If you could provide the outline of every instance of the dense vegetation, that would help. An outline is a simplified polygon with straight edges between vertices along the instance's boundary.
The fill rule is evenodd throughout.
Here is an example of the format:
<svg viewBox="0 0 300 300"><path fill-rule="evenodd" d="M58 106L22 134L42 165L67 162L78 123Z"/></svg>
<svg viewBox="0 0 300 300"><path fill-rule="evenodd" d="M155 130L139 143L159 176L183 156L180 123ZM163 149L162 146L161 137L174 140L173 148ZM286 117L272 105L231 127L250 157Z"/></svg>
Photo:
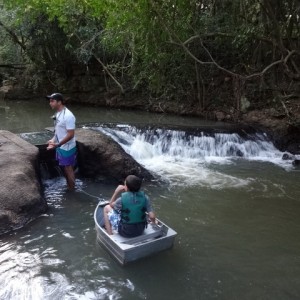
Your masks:
<svg viewBox="0 0 300 300"><path fill-rule="evenodd" d="M140 0L133 1L122 0L0 0L0 35L2 42L0 46L0 65L15 67L25 64L26 68L37 70L34 86L38 86L40 73L46 72L48 77L53 80L59 76L67 76L71 65L78 64L84 65L99 64L99 69L103 69L107 77L106 88L118 88L122 94L133 90L145 92L153 98L163 101L175 101L185 99L199 110L208 110L215 106L226 106L237 111L244 108L246 98L250 100L252 105L263 106L276 103L286 109L287 100L299 99L300 65L300 5L298 0ZM8 69L1 68L2 77Z"/></svg>

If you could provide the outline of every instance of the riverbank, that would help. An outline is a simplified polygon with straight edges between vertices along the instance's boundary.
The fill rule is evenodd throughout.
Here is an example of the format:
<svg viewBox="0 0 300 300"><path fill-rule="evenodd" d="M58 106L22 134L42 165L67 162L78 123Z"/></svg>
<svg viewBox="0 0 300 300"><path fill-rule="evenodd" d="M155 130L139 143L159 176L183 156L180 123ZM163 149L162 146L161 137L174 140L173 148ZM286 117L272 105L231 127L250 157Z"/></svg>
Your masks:
<svg viewBox="0 0 300 300"><path fill-rule="evenodd" d="M271 138L278 149L282 151L287 151L293 154L300 154L300 103L299 99L292 99L284 103L280 101L268 101L261 100L261 105L257 102L253 105L249 100L244 99L245 104L242 111L238 111L232 106L213 105L204 110L196 103L187 99L176 100L157 98L153 98L148 95L130 91L122 95L118 89L106 91L101 86L93 90L94 84L90 88L84 87L82 81L75 90L74 85L69 93L65 92L66 99L70 103L119 109L128 109L167 114L171 114L185 116L190 116L207 120L213 120L250 126L266 132ZM14 101L27 99L40 98L53 91L53 87L45 86L44 90L40 90L35 92L29 88L24 88L21 80L7 81L0 89L0 98ZM263 107L258 110L257 107Z"/></svg>
<svg viewBox="0 0 300 300"><path fill-rule="evenodd" d="M293 154L300 154L300 102L298 99L289 102L286 106L275 105L272 107L260 109L249 109L243 112L238 112L232 107L212 107L211 109L203 110L196 106L195 103L189 102L184 99L180 101L176 101L156 99L151 99L149 96L134 94L121 95L116 91L104 95L96 100L96 96L92 94L87 97L78 98L78 95L70 95L69 100L71 102L112 108L131 109L166 114L172 114L185 116L202 118L208 120L240 124L243 126L250 126L266 132L271 138L278 149L282 151L287 151Z"/></svg>

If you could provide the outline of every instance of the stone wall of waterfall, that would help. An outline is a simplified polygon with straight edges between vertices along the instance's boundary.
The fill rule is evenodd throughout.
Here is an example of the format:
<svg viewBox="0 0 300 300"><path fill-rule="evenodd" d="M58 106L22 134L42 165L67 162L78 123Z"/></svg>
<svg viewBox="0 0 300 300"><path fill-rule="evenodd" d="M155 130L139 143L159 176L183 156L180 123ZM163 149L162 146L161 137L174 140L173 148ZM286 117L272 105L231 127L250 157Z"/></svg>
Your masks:
<svg viewBox="0 0 300 300"><path fill-rule="evenodd" d="M204 132L195 132L195 134L185 131L169 129L140 129L134 126L124 125L119 125L114 127L104 126L92 127L92 129L101 131L110 136L122 146L125 150L128 153L149 170L159 175L172 183L179 184L208 184L212 187L214 180L216 183L223 182L227 185L234 186L238 186L247 184L248 180L231 176L217 170L215 166L234 164L253 161L265 163L271 163L287 169L292 167L292 160L282 160L284 153L278 150L265 133L246 133L240 134L236 133Z"/></svg>

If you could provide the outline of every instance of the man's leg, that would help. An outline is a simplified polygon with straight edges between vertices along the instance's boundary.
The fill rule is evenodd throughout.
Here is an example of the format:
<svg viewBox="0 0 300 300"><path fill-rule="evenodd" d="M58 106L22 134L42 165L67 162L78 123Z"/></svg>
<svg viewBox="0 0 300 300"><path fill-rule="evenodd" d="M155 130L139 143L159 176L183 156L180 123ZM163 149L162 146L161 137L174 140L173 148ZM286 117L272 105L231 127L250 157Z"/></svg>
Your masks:
<svg viewBox="0 0 300 300"><path fill-rule="evenodd" d="M64 169L67 182L68 188L70 190L74 190L75 188L75 176L73 168L73 166L69 165L71 166L65 166Z"/></svg>

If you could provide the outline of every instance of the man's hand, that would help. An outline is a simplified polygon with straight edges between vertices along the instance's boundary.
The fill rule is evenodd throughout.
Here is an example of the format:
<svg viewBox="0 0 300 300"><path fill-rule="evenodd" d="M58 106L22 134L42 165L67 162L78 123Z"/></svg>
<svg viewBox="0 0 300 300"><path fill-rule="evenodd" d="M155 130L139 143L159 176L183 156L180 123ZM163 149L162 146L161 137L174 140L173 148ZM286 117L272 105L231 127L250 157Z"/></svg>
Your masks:
<svg viewBox="0 0 300 300"><path fill-rule="evenodd" d="M56 148L56 145L54 141L53 140L49 140L47 143L48 145L47 150L53 149Z"/></svg>

